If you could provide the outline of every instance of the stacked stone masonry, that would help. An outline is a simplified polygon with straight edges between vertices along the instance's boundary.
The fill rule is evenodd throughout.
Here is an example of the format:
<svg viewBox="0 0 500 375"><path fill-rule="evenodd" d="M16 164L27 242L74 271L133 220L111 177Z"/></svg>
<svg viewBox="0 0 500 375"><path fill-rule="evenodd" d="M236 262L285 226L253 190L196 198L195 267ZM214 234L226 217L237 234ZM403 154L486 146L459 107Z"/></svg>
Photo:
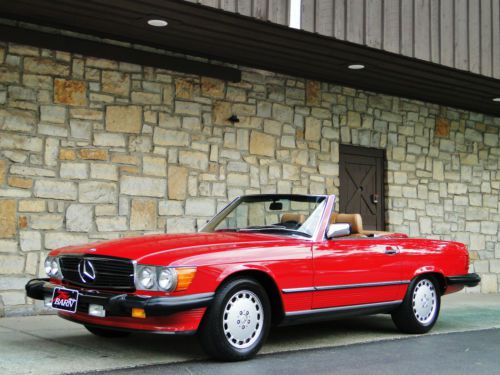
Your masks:
<svg viewBox="0 0 500 375"><path fill-rule="evenodd" d="M236 195L256 193L288 193L337 194L339 190L339 147L340 143L385 149L387 157L386 174L387 229L417 236L461 241L469 246L472 262L471 269L481 274L483 282L475 291L498 292L500 276L500 236L499 232L500 152L499 138L500 120L480 114L242 67L242 81L237 83L21 45L0 43L0 314L32 314L41 308L25 297L23 286L29 278L44 276L43 261L48 251L63 246L152 233L193 231ZM231 124L227 119L235 113L241 121Z"/></svg>

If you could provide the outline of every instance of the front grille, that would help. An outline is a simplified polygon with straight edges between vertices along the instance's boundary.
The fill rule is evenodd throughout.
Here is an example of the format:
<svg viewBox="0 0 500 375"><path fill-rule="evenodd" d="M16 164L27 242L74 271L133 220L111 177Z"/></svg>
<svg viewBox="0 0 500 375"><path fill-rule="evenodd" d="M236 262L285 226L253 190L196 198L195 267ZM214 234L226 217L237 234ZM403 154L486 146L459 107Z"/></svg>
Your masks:
<svg viewBox="0 0 500 375"><path fill-rule="evenodd" d="M64 280L72 284L92 288L98 288L114 290L132 291L135 289L134 284L134 269L132 261L120 258L91 256L63 256L59 259ZM83 269L83 264L81 264L84 260L92 264L88 268L90 274L96 276L93 280L89 277L84 277L85 283L80 274Z"/></svg>

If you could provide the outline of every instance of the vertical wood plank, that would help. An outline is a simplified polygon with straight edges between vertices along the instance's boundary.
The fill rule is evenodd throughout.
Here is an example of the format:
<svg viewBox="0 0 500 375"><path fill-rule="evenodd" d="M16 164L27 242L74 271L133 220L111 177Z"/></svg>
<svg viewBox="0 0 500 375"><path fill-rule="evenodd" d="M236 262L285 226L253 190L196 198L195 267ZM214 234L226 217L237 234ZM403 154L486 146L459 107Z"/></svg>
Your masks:
<svg viewBox="0 0 500 375"><path fill-rule="evenodd" d="M217 0L198 0L198 3L202 5L208 6L216 8L219 8L219 1Z"/></svg>
<svg viewBox="0 0 500 375"><path fill-rule="evenodd" d="M333 30L334 36L336 38L344 40L345 38L345 32L346 24L345 26L346 18L346 11L345 0L333 0L334 2Z"/></svg>
<svg viewBox="0 0 500 375"><path fill-rule="evenodd" d="M467 0L455 0L454 25L454 59L455 67L464 70L469 70L468 51L468 7Z"/></svg>
<svg viewBox="0 0 500 375"><path fill-rule="evenodd" d="M301 6L301 28L306 31L315 32L315 18L316 0L311 0L305 1L303 0Z"/></svg>
<svg viewBox="0 0 500 375"><path fill-rule="evenodd" d="M288 25L288 17L287 4L288 0L268 0L268 19L269 21L283 25Z"/></svg>
<svg viewBox="0 0 500 375"><path fill-rule="evenodd" d="M492 17L492 13L491 0L481 0L481 32L480 36L481 40L481 74L491 76L492 74L492 35L492 23L491 25Z"/></svg>
<svg viewBox="0 0 500 375"><path fill-rule="evenodd" d="M262 20L267 20L268 14L267 16L268 5L268 1L266 0L253 0L253 8L252 13L253 17Z"/></svg>
<svg viewBox="0 0 500 375"><path fill-rule="evenodd" d="M413 0L401 0L401 54L412 57L414 56L414 29L413 6Z"/></svg>
<svg viewBox="0 0 500 375"><path fill-rule="evenodd" d="M384 3L383 45L383 49L395 53L400 53L400 0L385 0Z"/></svg>
<svg viewBox="0 0 500 375"><path fill-rule="evenodd" d="M366 45L376 48L382 48L382 7L382 2L379 0L366 0L366 11L365 20L366 28L365 35Z"/></svg>
<svg viewBox="0 0 500 375"><path fill-rule="evenodd" d="M237 0L237 12L243 15L248 16L252 16L252 1L250 0Z"/></svg>
<svg viewBox="0 0 500 375"><path fill-rule="evenodd" d="M469 1L468 4L469 19L468 20L468 39L469 61L469 70L475 73L480 73L480 55L481 51L480 36L480 1Z"/></svg>
<svg viewBox="0 0 500 375"><path fill-rule="evenodd" d="M500 0L495 0L492 5L492 25L493 31L492 29L493 39L492 43L493 45L493 77L499 79L500 79Z"/></svg>
<svg viewBox="0 0 500 375"><path fill-rule="evenodd" d="M415 57L423 60L430 61L430 5L429 0L415 0L414 15L414 33L415 31L414 40L414 45Z"/></svg>
<svg viewBox="0 0 500 375"><path fill-rule="evenodd" d="M347 31L346 40L350 41L355 43L364 44L364 0L348 0L347 3Z"/></svg>
<svg viewBox="0 0 500 375"><path fill-rule="evenodd" d="M236 12L236 0L221 0L221 9L226 10L224 11Z"/></svg>
<svg viewBox="0 0 500 375"><path fill-rule="evenodd" d="M440 41L441 49L440 53L441 57L441 64L453 67L454 65L453 38L454 33L453 26L454 28L453 17L453 0L441 0L440 19L441 24L440 28L441 32L441 43Z"/></svg>
<svg viewBox="0 0 500 375"><path fill-rule="evenodd" d="M323 35L329 36L333 36L333 24L334 6L334 2L331 0L317 0L316 5L316 32Z"/></svg>
<svg viewBox="0 0 500 375"><path fill-rule="evenodd" d="M440 11L439 7L440 5L440 0L431 0L430 3L430 48L431 54L430 58L432 62L436 63L440 62Z"/></svg>

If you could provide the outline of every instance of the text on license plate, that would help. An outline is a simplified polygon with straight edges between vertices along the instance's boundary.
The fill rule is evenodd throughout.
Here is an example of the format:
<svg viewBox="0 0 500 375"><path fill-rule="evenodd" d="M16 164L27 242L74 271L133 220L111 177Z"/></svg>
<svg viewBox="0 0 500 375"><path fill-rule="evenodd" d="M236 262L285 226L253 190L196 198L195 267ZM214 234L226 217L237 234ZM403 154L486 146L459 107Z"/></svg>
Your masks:
<svg viewBox="0 0 500 375"><path fill-rule="evenodd" d="M54 291L52 299L52 308L72 313L76 312L79 294L77 290L74 290L57 287Z"/></svg>

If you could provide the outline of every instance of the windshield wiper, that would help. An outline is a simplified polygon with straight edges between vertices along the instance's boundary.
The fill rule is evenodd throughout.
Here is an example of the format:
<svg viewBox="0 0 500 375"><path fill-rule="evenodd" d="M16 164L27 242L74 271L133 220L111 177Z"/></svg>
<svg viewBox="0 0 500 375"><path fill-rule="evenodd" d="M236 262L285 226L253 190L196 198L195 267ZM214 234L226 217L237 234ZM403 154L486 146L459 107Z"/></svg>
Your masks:
<svg viewBox="0 0 500 375"><path fill-rule="evenodd" d="M238 231L243 232L264 231L285 232L309 238L313 237L310 234L296 230L285 228L287 227L279 226L275 226L269 225L271 226L255 226L244 228L242 228Z"/></svg>

